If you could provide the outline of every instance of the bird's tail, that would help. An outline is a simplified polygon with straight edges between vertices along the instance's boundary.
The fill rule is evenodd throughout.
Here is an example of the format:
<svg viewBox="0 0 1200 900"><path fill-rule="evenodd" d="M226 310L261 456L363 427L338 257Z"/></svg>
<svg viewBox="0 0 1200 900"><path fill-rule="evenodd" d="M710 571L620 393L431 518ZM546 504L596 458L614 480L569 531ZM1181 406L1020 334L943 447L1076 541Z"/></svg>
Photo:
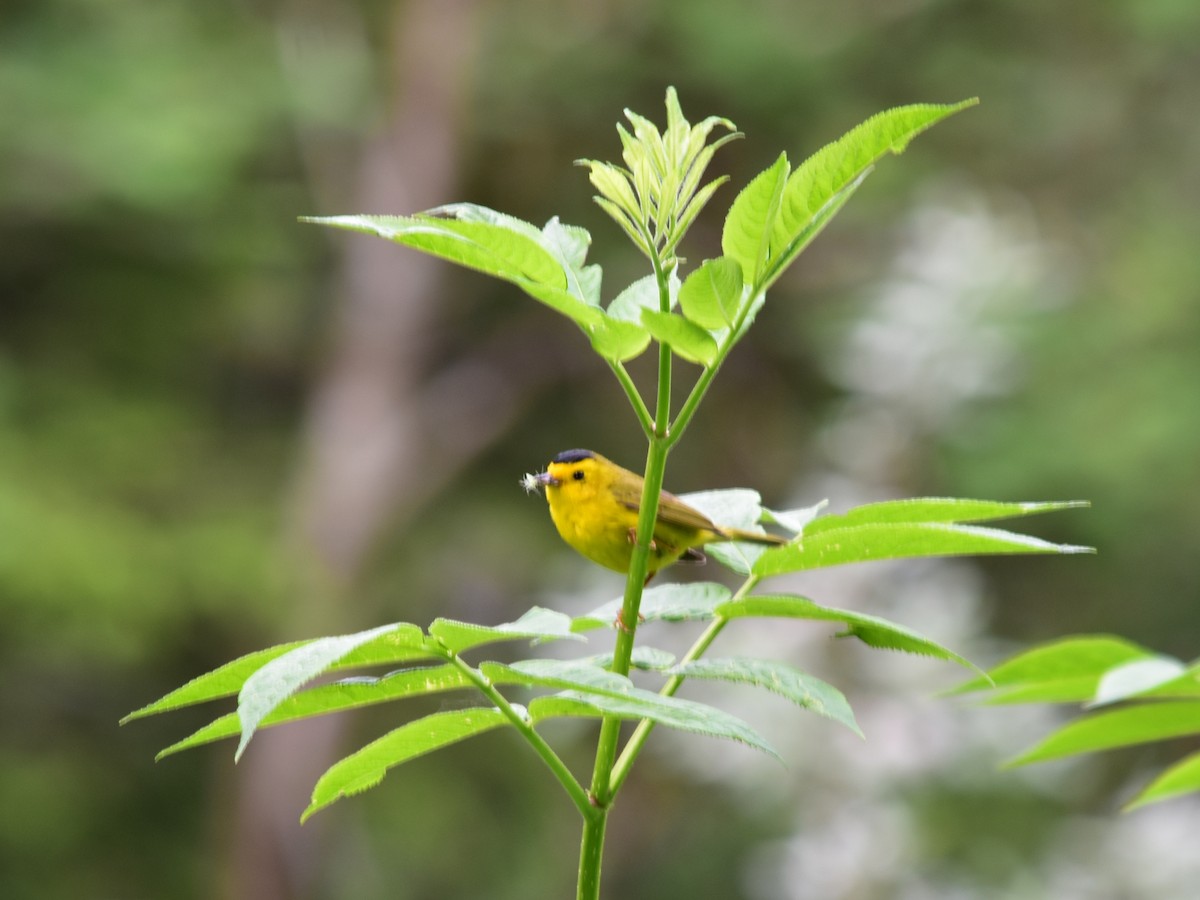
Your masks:
<svg viewBox="0 0 1200 900"><path fill-rule="evenodd" d="M721 536L729 540L771 545L782 545L789 542L788 538L764 532L755 532L732 528L721 528L720 532Z"/></svg>

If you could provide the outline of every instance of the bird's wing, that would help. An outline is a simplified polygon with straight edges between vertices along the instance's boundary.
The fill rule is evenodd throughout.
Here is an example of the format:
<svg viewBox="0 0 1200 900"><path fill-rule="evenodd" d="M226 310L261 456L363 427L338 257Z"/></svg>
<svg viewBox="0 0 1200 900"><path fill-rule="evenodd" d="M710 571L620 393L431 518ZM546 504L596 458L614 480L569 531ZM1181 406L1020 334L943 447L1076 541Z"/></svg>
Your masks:
<svg viewBox="0 0 1200 900"><path fill-rule="evenodd" d="M710 519L669 492L663 491L660 497L658 516L659 521L670 526L716 532L721 531ZM640 486L613 485L611 489L617 501L629 509L636 511L640 509L641 493Z"/></svg>

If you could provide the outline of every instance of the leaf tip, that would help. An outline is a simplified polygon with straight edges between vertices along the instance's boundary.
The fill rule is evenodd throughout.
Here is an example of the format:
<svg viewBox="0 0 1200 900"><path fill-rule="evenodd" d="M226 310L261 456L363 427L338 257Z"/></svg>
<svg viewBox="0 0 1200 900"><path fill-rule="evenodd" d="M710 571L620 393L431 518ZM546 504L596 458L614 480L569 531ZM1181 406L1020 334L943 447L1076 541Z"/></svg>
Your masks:
<svg viewBox="0 0 1200 900"><path fill-rule="evenodd" d="M1002 771L1010 771L1036 761L1036 757L1033 754L1035 750L1028 750L1003 760L998 764L998 768Z"/></svg>
<svg viewBox="0 0 1200 900"><path fill-rule="evenodd" d="M1152 793L1156 784L1152 783L1143 789L1135 796L1121 806L1120 811L1124 813L1130 813L1161 802L1167 800L1177 798L1190 791L1184 790L1163 794Z"/></svg>
<svg viewBox="0 0 1200 900"><path fill-rule="evenodd" d="M239 762L248 744L253 733L253 731L247 732L243 731L239 744L234 753L234 761L235 765Z"/></svg>

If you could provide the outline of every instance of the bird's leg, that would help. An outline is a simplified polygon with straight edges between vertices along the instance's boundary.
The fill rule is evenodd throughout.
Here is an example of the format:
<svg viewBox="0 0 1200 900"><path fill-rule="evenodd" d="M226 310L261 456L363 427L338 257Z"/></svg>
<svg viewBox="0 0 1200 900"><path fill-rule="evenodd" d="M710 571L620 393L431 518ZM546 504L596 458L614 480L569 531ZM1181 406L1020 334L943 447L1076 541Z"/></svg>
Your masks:
<svg viewBox="0 0 1200 900"><path fill-rule="evenodd" d="M617 628L626 633L632 633L632 629L628 626L623 617L623 610L618 612L615 622ZM628 539L631 544L636 544L636 528L632 527L628 531ZM655 571L649 571L645 577L643 584L644 588L649 583L655 575ZM649 546L650 552L657 552L657 547L652 538ZM638 617L639 623L645 621L645 617L639 613Z"/></svg>
<svg viewBox="0 0 1200 900"><path fill-rule="evenodd" d="M632 631L625 622L623 616L623 609L618 612L615 623L618 628L626 633L632 633ZM653 578L656 573L652 571L646 575L643 585L645 587ZM645 616L639 612L638 618L639 624L645 621Z"/></svg>
<svg viewBox="0 0 1200 900"><path fill-rule="evenodd" d="M627 634L631 634L634 631L624 622L624 611L622 610L618 612L615 621L616 627ZM639 611L638 620L640 623L645 621L645 617ZM648 575L647 582L649 579Z"/></svg>
<svg viewBox="0 0 1200 900"><path fill-rule="evenodd" d="M627 540L632 545L636 545L636 540L637 536L636 527L630 527L628 530ZM655 541L652 537L649 543L649 550L653 553L657 552L657 546Z"/></svg>

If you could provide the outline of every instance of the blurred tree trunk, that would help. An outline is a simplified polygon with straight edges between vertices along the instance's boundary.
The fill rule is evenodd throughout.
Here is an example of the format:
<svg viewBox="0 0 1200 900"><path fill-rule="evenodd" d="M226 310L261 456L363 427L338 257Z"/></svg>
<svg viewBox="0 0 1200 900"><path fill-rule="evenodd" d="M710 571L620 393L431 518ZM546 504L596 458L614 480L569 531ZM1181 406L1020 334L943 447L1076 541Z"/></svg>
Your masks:
<svg viewBox="0 0 1200 900"><path fill-rule="evenodd" d="M421 450L427 435L422 377L429 367L424 345L433 318L443 267L434 260L364 236L346 238L337 285L335 330L324 372L313 393L303 439L303 463L293 490L291 543L298 560L299 584L287 637L358 628L362 617L337 613L342 601L351 599L353 585L382 526L423 499L430 481L414 483L412 473L426 474L429 461ZM321 210L407 214L452 199L457 171L457 136L476 39L477 3L472 0L413 0L396 5L392 18L390 83L383 93L391 98L376 132L361 148L353 210ZM240 900L278 900L311 896L319 886L322 858L322 822L300 827L297 819L318 776L338 757L345 719L335 716L258 734L237 775L239 790L227 895ZM456 456L440 460L443 471L468 459L490 435L480 434ZM314 180L336 181L335 173L311 172Z"/></svg>

